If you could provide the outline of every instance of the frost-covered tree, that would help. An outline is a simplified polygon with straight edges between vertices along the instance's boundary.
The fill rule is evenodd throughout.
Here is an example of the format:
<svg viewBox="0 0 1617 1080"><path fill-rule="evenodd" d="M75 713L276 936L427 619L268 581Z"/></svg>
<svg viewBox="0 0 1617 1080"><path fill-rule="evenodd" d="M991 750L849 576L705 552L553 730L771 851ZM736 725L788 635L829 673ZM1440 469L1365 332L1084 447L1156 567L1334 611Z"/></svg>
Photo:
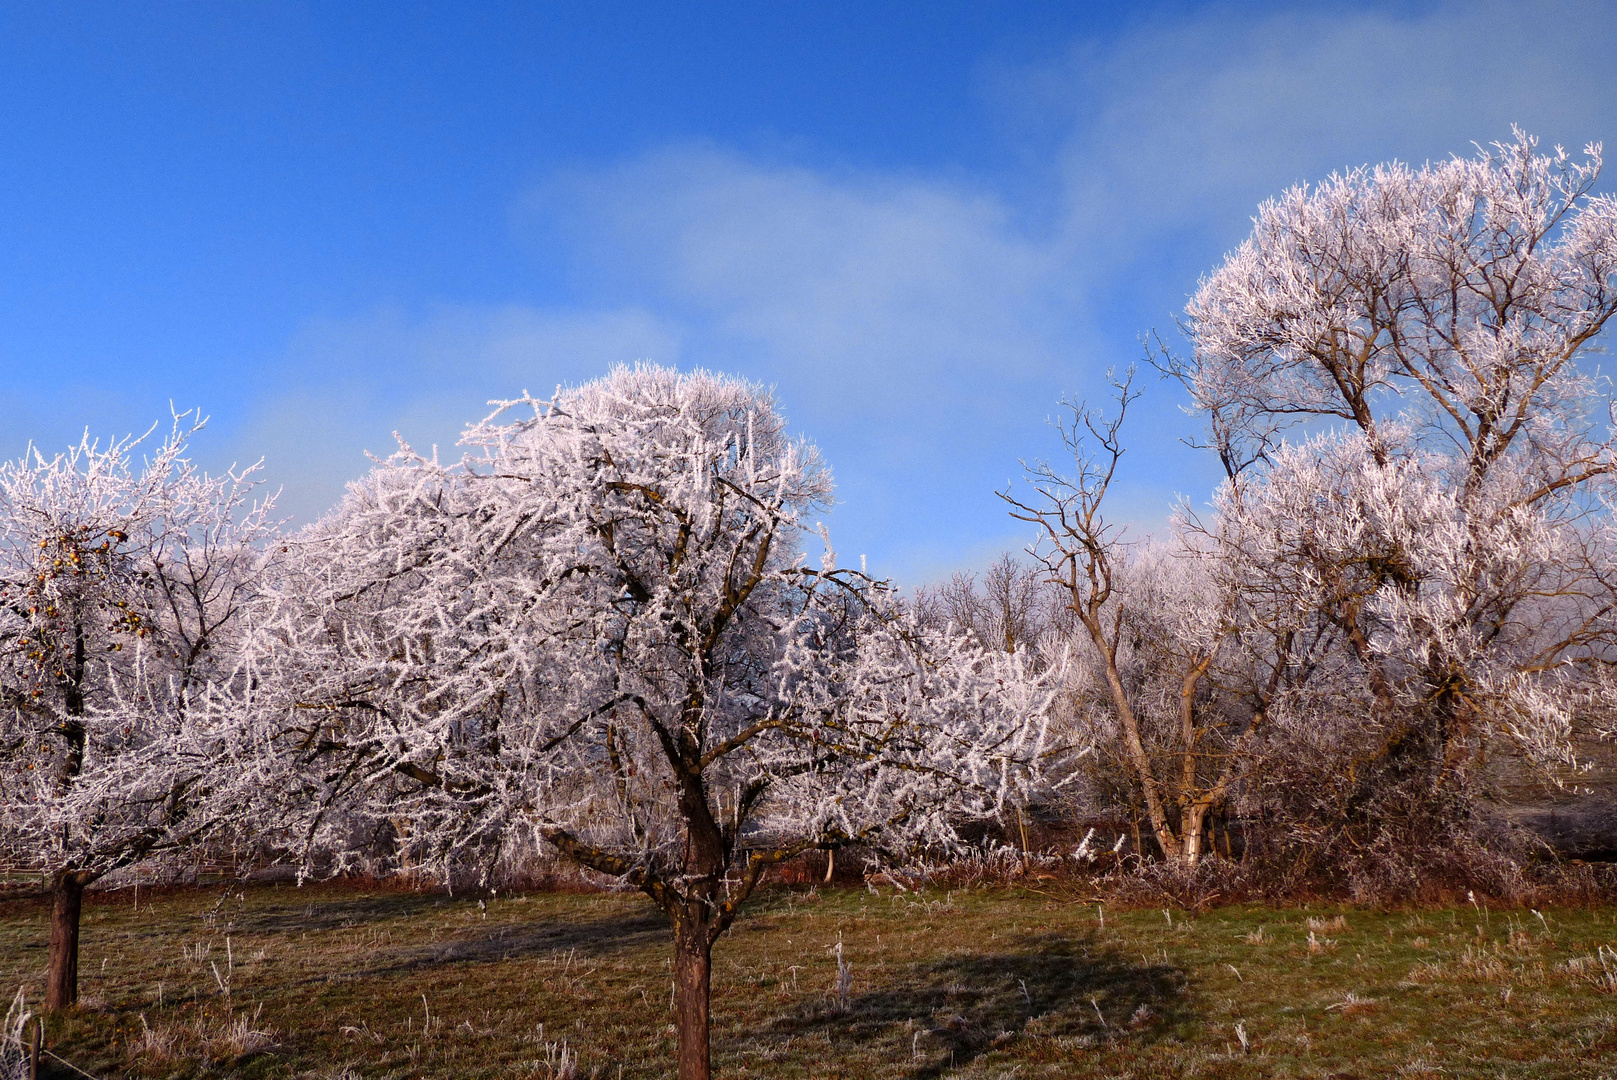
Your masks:
<svg viewBox="0 0 1617 1080"><path fill-rule="evenodd" d="M770 396L755 385L722 376L640 366L558 394L550 402L512 401L464 435L468 456L452 468L403 450L351 489L341 509L297 539L278 618L263 629L259 679L284 694L269 723L300 783L266 785L314 811L304 819L313 846L341 847L350 824L324 812L340 806L392 828L416 864L448 872L487 862L509 845L536 843L647 894L671 919L681 1078L707 1077L710 952L768 867L804 851L857 841L877 848L952 840L961 821L991 814L1044 750L1040 720L1046 696L1012 656L990 653L906 619L883 586L824 560L807 565L801 546L832 489L813 446L791 438Z"/></svg>
<svg viewBox="0 0 1617 1080"><path fill-rule="evenodd" d="M85 887L105 875L196 843L221 824L220 782L234 773L220 764L235 751L211 694L231 677L242 612L253 599L262 543L272 535L268 499L252 506L252 470L213 478L200 473L185 457L187 437L201 426L179 416L169 437L140 461L143 439L129 438L103 446L88 440L52 458L32 449L23 459L0 464L0 837L14 856L43 870L53 897L45 1005L58 1008L76 1001L80 905Z"/></svg>
<svg viewBox="0 0 1617 1080"><path fill-rule="evenodd" d="M1607 385L1585 358L1617 307L1617 199L1592 193L1601 163L1598 146L1581 163L1519 135L1476 156L1413 168L1396 164L1356 170L1262 205L1251 237L1202 283L1187 311L1192 356L1171 365L1211 423L1212 442L1231 476L1199 533L1220 553L1223 581L1270 615L1330 644L1301 667L1278 651L1272 659L1298 689L1289 697L1295 738L1340 747L1330 780L1332 814L1373 816L1381 787L1400 788L1403 808L1451 813L1465 794L1491 739L1502 737L1540 761L1568 760L1572 725L1591 705L1588 680L1617 657L1610 501L1614 459Z"/></svg>
<svg viewBox="0 0 1617 1080"><path fill-rule="evenodd" d="M1050 639L1070 633L1071 621L1060 591L1051 588L1042 567L1004 553L980 577L973 572L958 572L940 584L917 588L911 600L922 622L939 627L953 626L977 639L986 648L1014 652L1032 650L1037 654Z"/></svg>

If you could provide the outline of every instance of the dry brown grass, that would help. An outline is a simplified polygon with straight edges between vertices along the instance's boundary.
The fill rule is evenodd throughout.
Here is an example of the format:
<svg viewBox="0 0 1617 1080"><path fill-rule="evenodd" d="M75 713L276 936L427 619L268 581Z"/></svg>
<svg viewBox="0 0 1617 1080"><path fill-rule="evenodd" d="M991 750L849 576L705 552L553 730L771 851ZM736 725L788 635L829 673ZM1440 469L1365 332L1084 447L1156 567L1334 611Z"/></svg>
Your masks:
<svg viewBox="0 0 1617 1080"><path fill-rule="evenodd" d="M1391 914L1362 909L1229 906L1204 912L1106 911L1029 891L978 888L916 894L838 890L769 893L716 950L714 1048L720 1077L769 1078L1297 1077L1586 1078L1617 1076L1617 909L1601 908L1487 914L1470 906ZM671 1050L667 927L646 901L632 895L534 894L484 900L375 889L182 890L143 900L137 915L125 896L99 897L85 910L84 990L95 1005L49 1021L50 1048L97 1077L340 1080L443 1077L625 1080L667 1076ZM0 980L40 990L46 913L35 903L0 908ZM847 977L839 975L835 945L841 940Z"/></svg>

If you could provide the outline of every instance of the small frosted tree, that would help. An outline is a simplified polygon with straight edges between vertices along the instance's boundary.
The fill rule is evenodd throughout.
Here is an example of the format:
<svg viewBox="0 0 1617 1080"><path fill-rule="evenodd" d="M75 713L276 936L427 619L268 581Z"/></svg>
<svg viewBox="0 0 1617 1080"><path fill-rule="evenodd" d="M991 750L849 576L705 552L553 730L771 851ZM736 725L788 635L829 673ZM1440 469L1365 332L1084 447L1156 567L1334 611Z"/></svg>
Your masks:
<svg viewBox="0 0 1617 1080"><path fill-rule="evenodd" d="M812 445L791 439L772 399L757 386L719 375L627 367L547 401L512 401L464 435L470 454L454 468L403 451L352 488L342 508L298 539L279 617L263 631L260 676L284 695L267 723L302 783L268 785L313 810L306 823L313 846L342 846L326 808L343 807L407 831L412 860L447 873L528 842L643 891L667 914L673 928L680 1078L706 1080L711 950L769 867L804 851L857 841L879 848L953 840L958 823L992 814L1042 754L1043 691L1012 656L994 655L908 620L879 583L802 557L802 538L830 494L830 478Z"/></svg>
<svg viewBox="0 0 1617 1080"><path fill-rule="evenodd" d="M48 458L36 451L0 466L0 835L15 855L42 868L53 898L45 1005L60 1008L76 1001L80 905L85 887L109 873L200 842L225 819L216 798L229 771L220 762L234 752L211 692L231 678L235 642L244 609L253 600L261 543L273 534L268 501L251 506L251 471L212 478L199 473L184 456L188 436L198 428L180 416L168 438L143 462L135 459L144 442L133 437L102 446L86 439L66 453Z"/></svg>

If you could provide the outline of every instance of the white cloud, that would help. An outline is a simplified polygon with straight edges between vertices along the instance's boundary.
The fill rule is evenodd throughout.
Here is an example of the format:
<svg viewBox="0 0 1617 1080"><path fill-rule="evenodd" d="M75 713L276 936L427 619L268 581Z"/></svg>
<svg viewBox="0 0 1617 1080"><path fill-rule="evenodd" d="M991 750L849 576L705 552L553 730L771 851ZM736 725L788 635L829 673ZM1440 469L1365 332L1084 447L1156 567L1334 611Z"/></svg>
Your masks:
<svg viewBox="0 0 1617 1080"><path fill-rule="evenodd" d="M554 179L519 207L518 220L544 225L587 308L459 307L309 323L289 350L293 381L270 396L246 445L265 445L301 483L299 514L322 508L363 465L360 448L388 450L393 426L419 443L449 444L487 398L594 376L615 362L646 358L727 369L779 385L788 413L826 448L839 476L838 547L870 553L886 571L915 581L1009 535L995 490L1017 471L1016 458L1055 450L1044 422L1061 394L1095 393L1103 368L1136 355L1135 334L1169 322L1196 279L1244 234L1257 202L1293 183L1367 161L1440 157L1507 134L1510 122L1577 145L1617 131L1617 96L1609 82L1617 9L1595 4L1492 3L1432 5L1415 11L1357 10L1249 15L1233 8L1142 23L1120 39L1077 43L1047 64L992 70L986 81L1006 111L1033 115L1052 138L1023 148L1020 176L942 177L762 160L710 145L669 146L634 160ZM1212 466L1174 441L1187 427L1166 387L1141 407L1117 511L1149 531L1180 491L1197 500L1216 478Z"/></svg>
<svg viewBox="0 0 1617 1080"><path fill-rule="evenodd" d="M792 414L825 444L840 472L843 546L879 548L916 573L955 562L953 553L1005 534L1002 509L992 494L1023 456L1053 449L1043 422L1061 393L1095 393L1102 368L1137 355L1136 334L1170 322L1194 283L1245 230L1258 201L1293 183L1367 161L1467 153L1471 141L1505 137L1513 120L1559 140L1601 138L1617 115L1608 81L1614 10L1591 4L1471 4L1431 6L1413 14L1371 10L1247 16L1232 8L1147 22L1120 39L1079 43L1048 64L992 72L986 81L1008 112L1021 109L1060 134L1044 149L1057 212L1038 217L1003 193L1019 185L761 161L709 146L679 146L547 185L528 210L551 223L605 294L645 302L681 321L691 359L778 382ZM1120 490L1118 512L1151 527L1180 491L1198 500L1217 470L1175 442L1188 428L1166 389L1141 408L1130 487Z"/></svg>
<svg viewBox="0 0 1617 1080"><path fill-rule="evenodd" d="M547 189L544 206L567 206L567 236L601 268L616 270L618 288L655 291L700 325L709 344L792 374L795 398L846 406L850 389L877 410L914 393L919 377L938 395L972 395L985 381L984 359L992 357L998 378L1024 377L1051 364L1052 331L1067 320L1074 297L1065 294L1059 258L1047 242L1019 235L1009 227L1007 210L990 191L921 179L847 173L837 174L759 163L703 147L668 149L612 170L572 179Z"/></svg>
<svg viewBox="0 0 1617 1080"><path fill-rule="evenodd" d="M451 457L462 427L488 413L490 400L517 397L526 389L542 398L559 384L591 379L613 364L644 359L678 362L679 336L662 320L642 310L547 312L517 306L481 307L445 305L417 317L393 308L353 318L311 320L297 334L276 370L275 385L261 387L256 406L237 434L237 445L265 458L267 477L287 485L280 506L300 523L313 519L337 502L346 483L368 470L367 452L384 456L395 448L394 431L425 453L434 445Z"/></svg>
<svg viewBox="0 0 1617 1080"><path fill-rule="evenodd" d="M687 359L776 383L791 417L825 447L840 479L835 531L840 546L886 554L904 545L906 535L929 537L925 559L936 562L938 542L958 546L963 522L998 518L1003 515L993 491L1016 469L1015 455L1037 441L1041 422L1074 373L1068 361L1079 305L1065 254L1046 237L1019 234L1006 207L989 189L913 177L826 171L754 161L702 147L671 148L602 173L562 181L543 193L547 212L565 206L566 236L615 296L656 296L686 327ZM1033 441L1014 434L1033 427Z"/></svg>
<svg viewBox="0 0 1617 1080"><path fill-rule="evenodd" d="M1393 156L1416 162L1470 152L1471 144L1509 138L1511 123L1575 147L1616 134L1617 106L1609 72L1617 33L1617 7L1597 2L1524 3L1493 0L1387 10L1317 10L1245 19L1221 7L1192 19L1157 20L1104 47L1080 42L1059 62L1031 72L1000 72L999 94L1035 101L1034 107L1067 112L1073 126L1062 153L1073 234L1101 236L1118 245L1191 224L1228 237L1228 218L1241 233L1257 201L1291 184Z"/></svg>

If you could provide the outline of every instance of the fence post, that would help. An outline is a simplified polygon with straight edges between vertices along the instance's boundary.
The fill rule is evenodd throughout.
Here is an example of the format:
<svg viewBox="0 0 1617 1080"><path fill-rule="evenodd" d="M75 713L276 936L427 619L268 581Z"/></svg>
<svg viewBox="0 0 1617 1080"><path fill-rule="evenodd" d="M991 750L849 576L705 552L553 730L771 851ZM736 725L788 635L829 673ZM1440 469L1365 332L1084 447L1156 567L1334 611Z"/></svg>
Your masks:
<svg viewBox="0 0 1617 1080"><path fill-rule="evenodd" d="M38 1065L42 1038L43 1018L36 1017L30 1042L29 1053L29 1080L38 1080Z"/></svg>

